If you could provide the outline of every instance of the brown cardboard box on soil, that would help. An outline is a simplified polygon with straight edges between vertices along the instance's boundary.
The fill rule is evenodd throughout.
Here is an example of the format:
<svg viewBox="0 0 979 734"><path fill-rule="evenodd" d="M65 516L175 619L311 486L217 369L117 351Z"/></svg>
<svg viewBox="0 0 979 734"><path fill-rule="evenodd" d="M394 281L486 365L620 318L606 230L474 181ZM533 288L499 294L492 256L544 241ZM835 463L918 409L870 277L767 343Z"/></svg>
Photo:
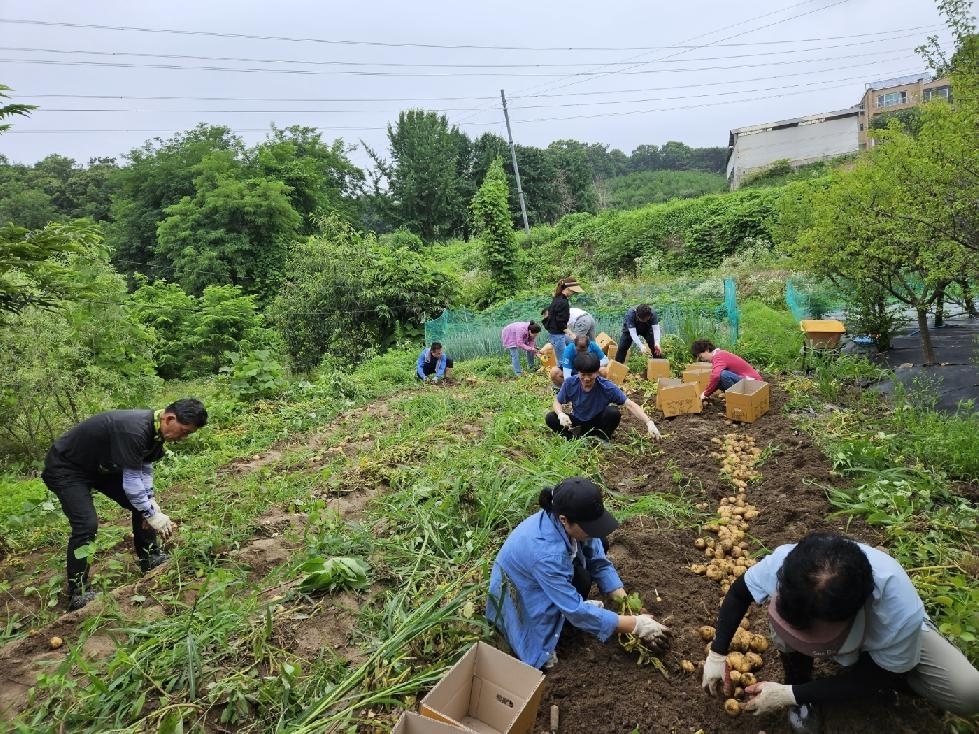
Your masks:
<svg viewBox="0 0 979 734"><path fill-rule="evenodd" d="M753 422L769 411L770 391L768 383L759 380L743 379L724 392L725 400L725 414L728 419L743 422Z"/></svg>
<svg viewBox="0 0 979 734"><path fill-rule="evenodd" d="M425 717L407 710L401 717L390 734L460 734L460 730L456 727L431 718Z"/></svg>
<svg viewBox="0 0 979 734"><path fill-rule="evenodd" d="M680 378L659 378L656 399L656 407L661 410L666 417L671 417L683 414L701 413L703 408L700 398L700 391L695 383L682 381Z"/></svg>
<svg viewBox="0 0 979 734"><path fill-rule="evenodd" d="M600 332L597 336L595 341L610 360L614 358L617 347L616 343L606 332Z"/></svg>
<svg viewBox="0 0 979 734"><path fill-rule="evenodd" d="M700 363L690 363L683 371L681 375L683 382L696 383L700 393L704 392L710 380L712 366L708 363L698 362Z"/></svg>
<svg viewBox="0 0 979 734"><path fill-rule="evenodd" d="M672 373L669 360L665 359L651 358L647 360L647 380L654 381L661 377L667 378L672 377Z"/></svg>
<svg viewBox="0 0 979 734"><path fill-rule="evenodd" d="M627 366L611 359L608 364L608 378L621 388L629 371Z"/></svg>
<svg viewBox="0 0 979 734"><path fill-rule="evenodd" d="M539 359L541 364L541 368L546 372L557 365L557 360L554 353L553 345L549 343L543 346L539 351Z"/></svg>
<svg viewBox="0 0 979 734"><path fill-rule="evenodd" d="M483 642L478 642L458 661L420 702L419 709L422 715L478 734L532 734L543 690L544 676L542 672Z"/></svg>
<svg viewBox="0 0 979 734"><path fill-rule="evenodd" d="M800 320L800 327L804 333L804 337L806 346L813 349L833 349L837 347L841 336L846 331L843 323L837 320Z"/></svg>

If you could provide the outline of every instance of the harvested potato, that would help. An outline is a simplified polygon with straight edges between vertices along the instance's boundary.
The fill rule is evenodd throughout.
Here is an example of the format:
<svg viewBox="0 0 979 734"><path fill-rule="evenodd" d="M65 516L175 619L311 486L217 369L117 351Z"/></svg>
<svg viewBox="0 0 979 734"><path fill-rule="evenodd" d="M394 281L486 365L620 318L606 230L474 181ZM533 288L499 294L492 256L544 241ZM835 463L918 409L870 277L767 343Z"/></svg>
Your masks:
<svg viewBox="0 0 979 734"><path fill-rule="evenodd" d="M730 698L725 701L724 708L725 711L729 716L734 717L738 716L741 712L741 705L736 699Z"/></svg>
<svg viewBox="0 0 979 734"><path fill-rule="evenodd" d="M52 636L49 641L49 645L51 649L56 649L60 648L63 644L63 639L58 636Z"/></svg>
<svg viewBox="0 0 979 734"><path fill-rule="evenodd" d="M754 652L749 652L744 655L745 662L750 666L750 670L755 670L759 669L763 666L764 662L761 656ZM750 671L745 671L742 669L743 672L748 672Z"/></svg>
<svg viewBox="0 0 979 734"><path fill-rule="evenodd" d="M740 684L746 688L757 683L757 678L754 673L748 672L740 675Z"/></svg>
<svg viewBox="0 0 979 734"><path fill-rule="evenodd" d="M704 625L706 626L702 626L697 630L702 640L707 641L713 641L716 632L714 627Z"/></svg>
<svg viewBox="0 0 979 734"><path fill-rule="evenodd" d="M751 651L758 653L762 653L768 650L770 645L768 638L762 635L754 634L751 639L750 647Z"/></svg>
<svg viewBox="0 0 979 734"><path fill-rule="evenodd" d="M706 541L703 537L699 537L695 539L694 544L695 548L703 550L707 545Z"/></svg>
<svg viewBox="0 0 979 734"><path fill-rule="evenodd" d="M683 659L680 664L682 670L687 673L693 673L696 668L694 664L689 660Z"/></svg>
<svg viewBox="0 0 979 734"><path fill-rule="evenodd" d="M742 674L739 670L733 669L735 670L730 670L728 675L731 682L737 685L741 682L742 678Z"/></svg>

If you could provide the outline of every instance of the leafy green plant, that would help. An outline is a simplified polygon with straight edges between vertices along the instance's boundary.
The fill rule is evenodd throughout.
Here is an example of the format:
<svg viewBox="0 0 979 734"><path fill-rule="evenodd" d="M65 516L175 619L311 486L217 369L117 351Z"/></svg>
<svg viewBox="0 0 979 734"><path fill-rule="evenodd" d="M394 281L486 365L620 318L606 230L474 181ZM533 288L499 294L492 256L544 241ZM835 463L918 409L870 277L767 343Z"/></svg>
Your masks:
<svg viewBox="0 0 979 734"><path fill-rule="evenodd" d="M333 557L329 558L313 557L308 560L300 567L300 571L306 574L300 584L300 589L305 592L323 591L331 592L341 589L353 589L365 587L368 583L367 570L362 561L349 557Z"/></svg>
<svg viewBox="0 0 979 734"><path fill-rule="evenodd" d="M268 350L257 350L245 354L233 353L226 354L232 364L221 368L221 375L226 380L231 392L236 398L249 402L264 398L271 398L280 394L288 384L282 366Z"/></svg>

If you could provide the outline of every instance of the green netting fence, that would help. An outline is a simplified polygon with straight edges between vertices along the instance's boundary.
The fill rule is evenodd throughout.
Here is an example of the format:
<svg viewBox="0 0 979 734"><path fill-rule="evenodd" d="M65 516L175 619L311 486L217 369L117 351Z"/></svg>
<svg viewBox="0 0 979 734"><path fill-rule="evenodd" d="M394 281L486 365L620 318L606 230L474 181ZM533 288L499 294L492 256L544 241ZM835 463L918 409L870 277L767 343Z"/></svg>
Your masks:
<svg viewBox="0 0 979 734"><path fill-rule="evenodd" d="M618 342L624 316L628 308L640 303L648 303L657 311L663 335L677 335L686 345L696 338L707 338L717 341L736 341L739 317L731 282L731 296L717 292L710 299L699 294L695 301L677 298L678 289L637 288L624 293L578 294L572 298L571 305L586 311L595 318L598 333L605 332ZM550 304L549 296L529 299L511 300L481 312L459 309L447 310L439 317L425 323L426 345L438 340L454 360L501 354L502 349L500 332L506 324L516 321L541 321L541 311ZM537 340L540 345L546 344L546 335Z"/></svg>

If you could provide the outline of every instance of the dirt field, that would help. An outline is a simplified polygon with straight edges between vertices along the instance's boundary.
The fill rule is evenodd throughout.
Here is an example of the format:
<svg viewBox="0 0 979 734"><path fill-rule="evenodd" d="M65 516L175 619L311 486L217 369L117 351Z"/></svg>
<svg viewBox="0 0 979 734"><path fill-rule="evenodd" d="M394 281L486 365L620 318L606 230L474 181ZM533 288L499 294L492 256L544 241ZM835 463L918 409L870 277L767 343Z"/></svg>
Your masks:
<svg viewBox="0 0 979 734"><path fill-rule="evenodd" d="M697 533L658 529L631 519L612 534L610 551L628 591L638 591L651 613L670 626L676 637L664 660L670 680L650 666L637 667L635 656L623 650L613 637L605 644L577 630L563 636L557 651L560 663L546 678L544 695L537 722L537 732L548 732L550 705L559 705L562 732L681 734L731 732L778 734L791 731L783 715L760 719L746 713L733 720L723 712L723 701L709 697L700 689L701 665L706 653L696 628L714 624L722 593L718 584L689 570L691 564L703 562L703 553L692 545ZM715 511L721 498L733 494L730 484L719 476L719 463L703 450L712 437L738 432L753 436L759 449L771 448L771 457L758 467L762 479L748 488L748 500L761 511L748 530L752 551L771 549L815 530L837 530L873 544L876 537L864 527L834 523L822 488L833 483L828 464L818 449L779 412L784 398L775 390L771 412L752 424L726 425L721 402L716 400L703 414L659 420L670 463L654 467L645 462L633 463L622 473L621 457L610 451L605 477L622 476L618 490L631 494L652 492L674 485L672 475L677 469L685 476L699 479L688 484L688 492ZM920 700L901 699L897 705L863 702L826 711L825 734L905 734L943 731L941 714ZM776 652L768 651L759 678L781 680L781 666ZM759 606L749 611L753 632L768 634L764 613ZM683 673L679 663L685 658L699 667L695 673ZM657 590L662 601L655 603Z"/></svg>
<svg viewBox="0 0 979 734"><path fill-rule="evenodd" d="M700 672L683 673L679 663L686 658L698 666L704 658L704 644L695 632L700 625L713 625L722 593L717 583L688 570L691 564L703 561L703 552L694 548L695 530L660 529L648 520L631 519L612 535L610 552L628 589L639 593L653 614L674 630L674 643L664 659L669 679L650 666L638 667L635 656L622 649L613 638L605 644L573 630L563 638L557 651L561 662L547 677L536 731L548 733L550 705L560 706L561 732L668 734L735 732L776 734L789 731L783 716L760 720L746 714L734 720L724 714L721 701L706 696L700 689ZM730 484L720 476L718 460L709 456L710 440L733 433L751 435L766 458L757 468L762 477L748 488L748 500L761 511L749 526L750 551L763 552L817 529L843 530L871 544L877 539L863 526L842 527L831 519L823 488L834 482L825 458L781 410L785 396L775 389L770 412L755 423L742 426L725 423L722 402L716 400L702 415L657 420L664 434L664 458L637 457L615 448L594 447L600 453L604 477L611 490L630 495L681 490L693 501L714 512L722 497L733 494ZM52 634L76 639L78 626L101 605L98 601L81 611L65 615L36 634L0 648L0 710L24 708L28 687L44 665L64 658L64 650L49 651L47 641ZM323 646L330 646L355 659L358 653L350 635L357 614L357 599L342 596L305 610L302 623L276 625L276 642L313 658ZM902 698L897 706L864 702L828 712L826 734L884 734L943 731L941 715L922 702ZM302 516L282 514L271 508L260 536L237 554L258 579L292 552L283 529L305 522ZM155 574L113 591L123 618L145 618L165 613L161 606L133 607L127 600L134 593L152 590ZM344 497L343 515L357 515L379 486L366 486ZM116 644L106 634L91 637L85 652L95 659L112 654ZM230 464L224 471L244 473L276 462L278 452L272 451L252 464ZM777 656L769 651L759 677L780 680L781 672ZM31 557L0 563L3 578L14 579ZM751 611L753 632L767 633L762 611ZM35 602L15 587L7 593L13 603L27 605ZM383 411L385 404L379 403L357 411ZM621 430L638 427L633 418L627 417ZM328 430L334 435L344 432L343 421ZM315 435L306 439L312 444L327 440ZM276 596L278 589L267 589L267 599Z"/></svg>

